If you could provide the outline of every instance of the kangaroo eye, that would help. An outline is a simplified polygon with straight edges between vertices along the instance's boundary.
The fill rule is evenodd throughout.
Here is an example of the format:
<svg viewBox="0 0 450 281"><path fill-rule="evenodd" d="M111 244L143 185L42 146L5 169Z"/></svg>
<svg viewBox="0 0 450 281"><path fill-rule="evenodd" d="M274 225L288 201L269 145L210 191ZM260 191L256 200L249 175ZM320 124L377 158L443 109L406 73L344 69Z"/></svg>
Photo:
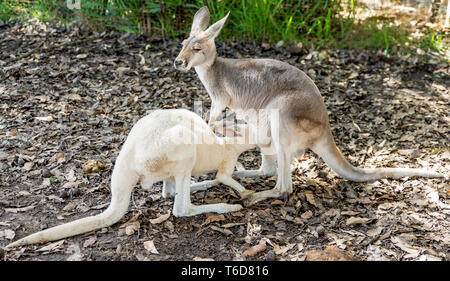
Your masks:
<svg viewBox="0 0 450 281"><path fill-rule="evenodd" d="M192 46L192 50L195 52L198 52L202 50L201 45L197 43L195 43L190 46Z"/></svg>

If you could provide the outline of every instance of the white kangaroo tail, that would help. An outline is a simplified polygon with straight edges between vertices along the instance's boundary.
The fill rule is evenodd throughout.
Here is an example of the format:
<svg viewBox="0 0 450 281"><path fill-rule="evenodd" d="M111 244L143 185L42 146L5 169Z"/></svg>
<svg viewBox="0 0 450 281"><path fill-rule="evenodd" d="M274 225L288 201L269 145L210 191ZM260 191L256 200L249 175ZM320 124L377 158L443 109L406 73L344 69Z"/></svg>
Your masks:
<svg viewBox="0 0 450 281"><path fill-rule="evenodd" d="M137 181L137 176L125 166L127 164L119 162L120 154L114 168L111 181L111 202L108 208L103 212L97 215L79 219L68 223L57 226L32 234L10 244L5 247L10 248L25 245L58 240L95 230L112 225L121 219L123 215L127 212L130 200L132 190Z"/></svg>
<svg viewBox="0 0 450 281"><path fill-rule="evenodd" d="M368 182L386 178L394 178L411 177L413 176L435 178L444 177L444 175L437 173L421 169L405 168L359 168L352 165L346 160L339 149L336 145L330 131L327 131L322 138L310 148L323 159L330 167L335 172L346 179L357 182Z"/></svg>

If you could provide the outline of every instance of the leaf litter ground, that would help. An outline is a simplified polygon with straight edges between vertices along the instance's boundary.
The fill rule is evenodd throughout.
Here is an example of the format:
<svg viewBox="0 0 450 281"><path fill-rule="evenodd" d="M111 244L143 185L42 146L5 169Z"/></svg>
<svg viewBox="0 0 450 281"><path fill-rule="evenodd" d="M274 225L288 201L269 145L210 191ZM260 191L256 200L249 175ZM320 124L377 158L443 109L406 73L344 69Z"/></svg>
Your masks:
<svg viewBox="0 0 450 281"><path fill-rule="evenodd" d="M100 212L108 206L110 177L115 159L131 127L138 119L157 108L193 108L194 101L203 101L203 116L207 116L210 100L194 71L184 72L174 71L172 64L180 47L179 41L166 41L128 34L90 32L82 28L53 27L36 22L27 24L3 24L0 28L0 245L4 246L12 241L42 229ZM174 200L161 198L161 182L150 193L137 188L133 194L129 212L119 223L107 228L52 243L22 247L9 251L0 251L1 260L450 260L450 191L448 179L430 179L416 178L378 181L371 183L354 183L341 179L309 151L292 164L294 191L288 200L268 200L237 212L223 215L207 214L186 218L175 218L170 213ZM380 53L350 50L311 50L278 48L264 45L218 42L218 53L225 57L268 57L285 61L302 69L316 82L326 102L335 139L345 156L356 166L423 167L447 174L450 169L449 150L449 63L428 64L425 57L386 57ZM219 186L207 191L191 194L194 204L221 202L239 203L239 198L227 186ZM273 188L276 177L237 179L247 188L257 190ZM258 168L261 154L255 149L241 155L240 162L244 168ZM206 175L195 180L211 179L214 175Z"/></svg>

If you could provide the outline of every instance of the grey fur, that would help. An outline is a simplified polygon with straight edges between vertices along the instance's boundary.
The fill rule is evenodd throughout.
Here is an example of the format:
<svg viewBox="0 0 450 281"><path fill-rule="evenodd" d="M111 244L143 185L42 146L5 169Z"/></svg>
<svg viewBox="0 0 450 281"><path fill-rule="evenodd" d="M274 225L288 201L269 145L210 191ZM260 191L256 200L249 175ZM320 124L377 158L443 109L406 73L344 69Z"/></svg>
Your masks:
<svg viewBox="0 0 450 281"><path fill-rule="evenodd" d="M369 181L389 177L419 176L432 177L442 177L442 175L417 169L400 169L394 168L362 169L354 167L346 160L336 146L330 129L328 116L326 107L318 89L312 80L303 72L297 68L286 63L271 59L230 59L217 57L214 40L207 37L206 30L187 39L176 60L184 62L177 69L188 70L193 66L206 89L212 101L209 122L211 126L226 107L236 110L244 111L276 109L278 113L278 119L274 119L273 115L266 115L262 124L258 124L259 128L270 137L271 143L258 143L263 153L263 165L259 171L246 171L238 174L243 175L259 175L277 172L278 176L277 184L274 189L253 194L249 201L250 204L272 197L278 197L292 192L292 183L289 169L291 160L296 153L303 153L308 147L323 158L332 169L345 178L355 181ZM195 42L202 52L190 47L191 42ZM275 157L268 155L276 153L277 170L273 167ZM225 18L215 24L222 28ZM252 116L248 116L247 121L252 120Z"/></svg>

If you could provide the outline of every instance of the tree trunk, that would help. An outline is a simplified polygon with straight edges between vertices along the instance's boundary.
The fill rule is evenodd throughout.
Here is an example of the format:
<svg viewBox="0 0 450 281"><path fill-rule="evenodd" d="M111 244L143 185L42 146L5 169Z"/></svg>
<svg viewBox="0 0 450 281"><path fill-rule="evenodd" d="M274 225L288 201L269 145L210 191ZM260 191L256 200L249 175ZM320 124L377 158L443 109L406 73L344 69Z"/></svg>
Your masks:
<svg viewBox="0 0 450 281"><path fill-rule="evenodd" d="M438 14L441 3L441 0L431 0L430 16L429 21L432 23L434 23L437 15Z"/></svg>
<svg viewBox="0 0 450 281"><path fill-rule="evenodd" d="M446 17L445 24L445 28L450 28L450 0L448 0L447 7Z"/></svg>

